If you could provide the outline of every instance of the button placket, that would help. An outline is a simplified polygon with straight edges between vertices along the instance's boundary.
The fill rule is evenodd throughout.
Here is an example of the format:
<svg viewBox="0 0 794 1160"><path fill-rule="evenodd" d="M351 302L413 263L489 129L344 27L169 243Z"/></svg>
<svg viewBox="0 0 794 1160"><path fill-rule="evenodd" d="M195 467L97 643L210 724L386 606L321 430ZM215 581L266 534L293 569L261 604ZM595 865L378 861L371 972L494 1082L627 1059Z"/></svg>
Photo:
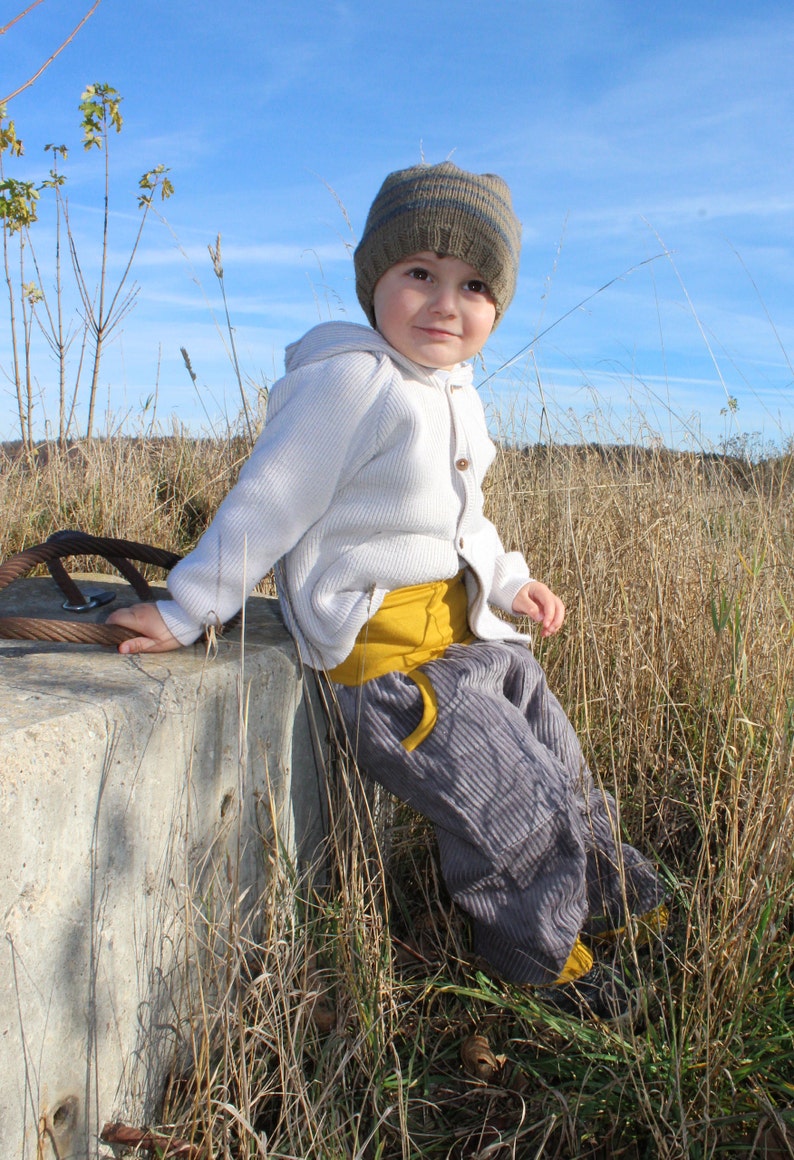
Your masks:
<svg viewBox="0 0 794 1160"><path fill-rule="evenodd" d="M457 548L461 553L466 547L466 537L463 533L467 524L467 517L472 497L472 476L466 474L471 466L471 459L465 452L465 427L460 423L457 413L457 408L452 393L462 389L463 383L448 383L448 398L452 428L457 446L453 462L455 467L461 476L461 481L463 485L464 497L460 520L458 525ZM464 442L462 448L457 440Z"/></svg>

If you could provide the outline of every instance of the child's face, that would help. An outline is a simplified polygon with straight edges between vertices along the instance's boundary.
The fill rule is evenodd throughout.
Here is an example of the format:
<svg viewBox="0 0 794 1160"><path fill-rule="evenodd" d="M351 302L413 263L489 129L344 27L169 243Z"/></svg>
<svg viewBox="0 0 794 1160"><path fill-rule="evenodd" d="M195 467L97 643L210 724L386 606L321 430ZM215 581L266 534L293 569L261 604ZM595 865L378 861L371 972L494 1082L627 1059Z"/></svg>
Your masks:
<svg viewBox="0 0 794 1160"><path fill-rule="evenodd" d="M478 352L486 341L494 325L496 309L489 290L474 268L456 257L441 257L431 252L421 252L404 259L387 270L377 282L374 292L374 311L378 330L392 347L413 361L425 367L448 370Z"/></svg>

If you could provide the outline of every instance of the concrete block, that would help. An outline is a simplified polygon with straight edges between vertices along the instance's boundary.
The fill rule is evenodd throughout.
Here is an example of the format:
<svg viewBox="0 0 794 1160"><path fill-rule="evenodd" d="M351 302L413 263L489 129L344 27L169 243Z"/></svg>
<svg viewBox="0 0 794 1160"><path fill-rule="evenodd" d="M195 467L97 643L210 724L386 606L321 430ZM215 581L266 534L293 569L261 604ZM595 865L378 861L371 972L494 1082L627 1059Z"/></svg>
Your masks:
<svg viewBox="0 0 794 1160"><path fill-rule="evenodd" d="M144 1124L152 1118L173 1053L192 951L191 933L210 909L256 928L256 901L279 860L306 857L319 846L323 823L315 709L305 695L299 662L272 600L255 596L247 604L244 638L238 630L208 658L202 645L159 656L128 658L96 646L0 641L0 890L5 939L0 952L0 1140L3 1155L43 1160L96 1156L98 1130L109 1119ZM56 616L52 580L21 580L0 594L0 615ZM133 598L126 584L102 575L86 586L116 589L118 604Z"/></svg>

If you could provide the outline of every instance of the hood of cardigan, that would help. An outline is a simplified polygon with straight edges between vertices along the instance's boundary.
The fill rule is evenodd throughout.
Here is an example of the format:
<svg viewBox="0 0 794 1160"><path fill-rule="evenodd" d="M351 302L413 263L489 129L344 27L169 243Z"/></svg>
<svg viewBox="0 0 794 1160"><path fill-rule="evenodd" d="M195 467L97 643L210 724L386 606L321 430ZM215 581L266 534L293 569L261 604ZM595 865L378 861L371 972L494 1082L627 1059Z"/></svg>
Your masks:
<svg viewBox="0 0 794 1160"><path fill-rule="evenodd" d="M446 378L448 373L454 373L456 378L471 382L472 372L470 364L464 363L453 372L436 371L411 361L390 345L378 331L368 326L354 323L333 321L319 324L310 330L299 340L287 346L285 354L285 366L287 373L315 362L351 352L369 352L376 355L385 355L407 372L412 379L438 384L438 374Z"/></svg>

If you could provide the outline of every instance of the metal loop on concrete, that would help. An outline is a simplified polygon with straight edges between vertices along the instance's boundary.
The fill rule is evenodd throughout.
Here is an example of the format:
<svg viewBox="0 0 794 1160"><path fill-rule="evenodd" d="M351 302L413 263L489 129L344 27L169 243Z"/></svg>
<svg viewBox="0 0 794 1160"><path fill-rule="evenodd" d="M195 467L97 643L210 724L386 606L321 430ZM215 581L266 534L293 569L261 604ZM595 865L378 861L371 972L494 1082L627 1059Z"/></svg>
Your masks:
<svg viewBox="0 0 794 1160"><path fill-rule="evenodd" d="M105 591L93 592L85 597L83 603L74 604L67 600L62 604L62 608L67 611L81 613L95 610L97 608L105 606L115 600L116 594L113 590L103 590Z"/></svg>
<svg viewBox="0 0 794 1160"><path fill-rule="evenodd" d="M39 565L46 564L53 578L67 598L67 605L91 608L94 602L84 595L60 562L65 557L77 555L101 556L114 566L131 585L141 600L153 600L154 595L147 581L131 561L153 564L168 571L181 559L180 555L147 545L125 540L94 536L78 531L65 530L54 533L43 543L24 550L0 564L0 591ZM40 618L0 617L0 638L115 645L138 634L121 627L65 620L45 620Z"/></svg>

